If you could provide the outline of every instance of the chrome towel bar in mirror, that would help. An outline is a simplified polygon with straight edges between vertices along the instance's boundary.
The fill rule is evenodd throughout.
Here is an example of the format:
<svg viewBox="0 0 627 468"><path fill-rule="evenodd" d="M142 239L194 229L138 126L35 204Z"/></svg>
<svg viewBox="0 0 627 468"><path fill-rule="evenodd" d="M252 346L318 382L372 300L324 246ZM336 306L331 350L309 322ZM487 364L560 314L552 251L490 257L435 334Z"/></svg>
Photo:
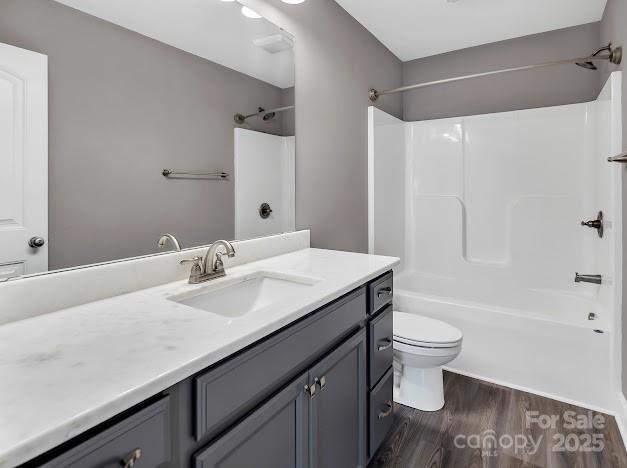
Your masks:
<svg viewBox="0 0 627 468"><path fill-rule="evenodd" d="M177 171L173 171L169 169L163 169L161 173L164 177L177 176L196 176L213 179L224 180L228 179L229 174L225 172L191 172Z"/></svg>

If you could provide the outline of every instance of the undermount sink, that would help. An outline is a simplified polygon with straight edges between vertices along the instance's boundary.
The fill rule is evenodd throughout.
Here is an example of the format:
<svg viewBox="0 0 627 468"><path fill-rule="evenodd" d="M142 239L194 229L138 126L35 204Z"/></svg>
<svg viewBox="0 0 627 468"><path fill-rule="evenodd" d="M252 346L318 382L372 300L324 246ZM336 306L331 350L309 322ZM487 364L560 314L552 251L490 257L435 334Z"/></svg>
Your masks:
<svg viewBox="0 0 627 468"><path fill-rule="evenodd" d="M264 309L273 304L290 298L299 296L321 280L314 278L260 272L253 275L236 279L232 282L209 286L192 292L168 298L175 302L230 318L240 317Z"/></svg>

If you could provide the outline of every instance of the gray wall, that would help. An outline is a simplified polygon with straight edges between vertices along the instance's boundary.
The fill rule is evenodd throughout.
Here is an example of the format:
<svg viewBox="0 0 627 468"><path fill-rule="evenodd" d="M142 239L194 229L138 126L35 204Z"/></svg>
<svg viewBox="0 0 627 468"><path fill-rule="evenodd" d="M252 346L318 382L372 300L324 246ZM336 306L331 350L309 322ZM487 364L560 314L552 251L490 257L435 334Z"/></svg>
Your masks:
<svg viewBox="0 0 627 468"><path fill-rule="evenodd" d="M200 170L204 169L233 171L233 113L254 111L257 106L275 107L281 104L281 89L48 0L0 0L0 41L49 55L49 165L50 265L52 269L149 253L155 250L155 243L161 232L175 232L186 246L204 244L219 238L234 238L234 198L232 181L168 180L159 174L163 168ZM273 124L261 124L259 129L281 134L281 122L278 118Z"/></svg>
<svg viewBox="0 0 627 468"><path fill-rule="evenodd" d="M624 64L627 63L627 0L608 0L604 14L600 25L600 45L606 45L609 41L616 45L622 45L624 50L622 64L618 66L609 63L605 63L600 66L601 72L599 76L599 89L604 85L611 71L627 69ZM622 83L622 97L623 105L622 109L623 117L622 121L623 127L623 148L627 150L627 77L623 76Z"/></svg>
<svg viewBox="0 0 627 468"><path fill-rule="evenodd" d="M295 35L296 59L296 117L297 183L296 206L297 228L312 228L312 244L316 247L357 251L367 251L367 109L370 104L366 94L370 87L397 87L401 82L402 63L333 0L311 0L299 5L287 5L277 0L268 0L268 4L255 0L242 0L247 4ZM394 96L378 103L382 109L400 117L402 113L401 96Z"/></svg>
<svg viewBox="0 0 627 468"><path fill-rule="evenodd" d="M627 0L608 0L601 24L601 44L611 42L617 45L622 45L627 52ZM627 395L627 277L627 249L623 248L623 264L622 337L622 367L623 394ZM627 150L627 77L623 75L622 80L622 98L623 150ZM627 247L627 168L623 168L623 245ZM626 55L621 66L617 67L613 65L607 64L601 68L601 72L599 86L603 85L610 71L618 69L625 70Z"/></svg>
<svg viewBox="0 0 627 468"><path fill-rule="evenodd" d="M295 136L295 110L290 110L282 113L282 131L284 136ZM295 104L295 87L291 87L282 90L281 97L281 107L291 106Z"/></svg>
<svg viewBox="0 0 627 468"><path fill-rule="evenodd" d="M598 74L570 65L518 72L430 87L404 93L404 119L410 121L480 114L573 103L595 100L598 90ZM460 50L407 62L403 66L403 84L405 85L511 67L581 56L595 51L599 46L599 22L548 32Z"/></svg>

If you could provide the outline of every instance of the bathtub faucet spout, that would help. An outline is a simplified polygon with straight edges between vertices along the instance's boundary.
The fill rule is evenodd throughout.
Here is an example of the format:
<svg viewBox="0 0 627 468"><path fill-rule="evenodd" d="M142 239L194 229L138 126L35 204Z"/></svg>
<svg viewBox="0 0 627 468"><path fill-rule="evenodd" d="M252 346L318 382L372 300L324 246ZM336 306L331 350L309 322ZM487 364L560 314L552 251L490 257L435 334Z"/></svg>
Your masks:
<svg viewBox="0 0 627 468"><path fill-rule="evenodd" d="M591 275L575 273L575 277L574 281L577 283L583 282L597 284L601 284L602 282L602 276L600 275Z"/></svg>

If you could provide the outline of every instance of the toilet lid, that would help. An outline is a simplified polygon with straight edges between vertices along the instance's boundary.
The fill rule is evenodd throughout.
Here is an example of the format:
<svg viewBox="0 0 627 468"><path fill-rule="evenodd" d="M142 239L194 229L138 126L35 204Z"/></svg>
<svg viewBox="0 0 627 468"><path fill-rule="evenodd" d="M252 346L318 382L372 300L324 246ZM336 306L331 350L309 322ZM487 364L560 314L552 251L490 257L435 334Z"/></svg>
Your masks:
<svg viewBox="0 0 627 468"><path fill-rule="evenodd" d="M394 340L410 345L429 347L453 347L457 345L461 342L463 336L460 330L444 322L434 319L417 315L394 311L393 316L394 322L393 326Z"/></svg>

